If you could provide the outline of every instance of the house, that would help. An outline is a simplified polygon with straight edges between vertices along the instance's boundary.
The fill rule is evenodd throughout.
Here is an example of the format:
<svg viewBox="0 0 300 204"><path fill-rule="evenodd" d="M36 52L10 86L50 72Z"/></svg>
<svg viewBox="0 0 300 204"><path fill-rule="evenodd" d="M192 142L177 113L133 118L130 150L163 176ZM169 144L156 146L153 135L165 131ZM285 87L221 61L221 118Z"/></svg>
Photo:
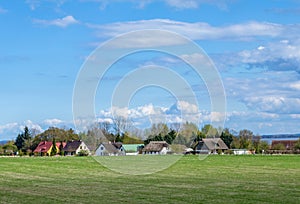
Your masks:
<svg viewBox="0 0 300 204"><path fill-rule="evenodd" d="M49 141L41 141L38 145L34 151L35 156L36 155L45 156L50 156L53 146L53 142ZM61 146L61 142L56 142L56 152L59 153L60 147ZM67 144L64 142L62 143L63 147Z"/></svg>
<svg viewBox="0 0 300 204"><path fill-rule="evenodd" d="M79 140L77 141L68 141L66 145L63 149L64 153L64 155L69 156L74 155L78 155L81 151L85 151L88 154L90 154L90 151L86 144L83 141Z"/></svg>
<svg viewBox="0 0 300 204"><path fill-rule="evenodd" d="M122 156L126 155L125 149L124 148L121 142L118 142L114 143L101 143L98 147L95 152L95 156Z"/></svg>
<svg viewBox="0 0 300 204"><path fill-rule="evenodd" d="M206 138L199 141L197 142L194 148L196 153L200 153L200 154L204 153L205 154L209 154L213 153L215 154L219 151L225 152L224 151L229 149L222 139L218 138Z"/></svg>
<svg viewBox="0 0 300 204"><path fill-rule="evenodd" d="M145 146L142 151L144 155L145 154L158 154L162 155L167 154L168 151L169 153L169 144L165 141L150 141L150 143Z"/></svg>

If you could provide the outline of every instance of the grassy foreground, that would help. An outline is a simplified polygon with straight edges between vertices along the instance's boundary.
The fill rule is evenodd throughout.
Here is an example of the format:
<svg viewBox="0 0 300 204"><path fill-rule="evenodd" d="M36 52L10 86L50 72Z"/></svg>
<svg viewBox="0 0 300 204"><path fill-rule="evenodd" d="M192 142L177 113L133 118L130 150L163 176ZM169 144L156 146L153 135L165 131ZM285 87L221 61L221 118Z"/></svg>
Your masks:
<svg viewBox="0 0 300 204"><path fill-rule="evenodd" d="M102 166L91 157L52 157L20 158L0 158L0 203L118 203L219 203L299 203L300 197L300 156L285 155L287 156L237 156L221 155L209 156L204 160L200 161L196 155L184 156L172 166L157 173L145 175L127 175L114 172ZM126 161L127 157L108 157L112 160L121 159Z"/></svg>

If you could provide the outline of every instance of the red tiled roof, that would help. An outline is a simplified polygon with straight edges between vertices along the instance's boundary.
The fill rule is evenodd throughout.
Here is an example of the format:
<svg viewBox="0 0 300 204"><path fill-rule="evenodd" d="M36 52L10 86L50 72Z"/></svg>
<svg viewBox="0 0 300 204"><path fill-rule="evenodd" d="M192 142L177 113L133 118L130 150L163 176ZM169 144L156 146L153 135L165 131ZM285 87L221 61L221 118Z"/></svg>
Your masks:
<svg viewBox="0 0 300 204"><path fill-rule="evenodd" d="M51 147L53 142L49 141L41 141L37 147L34 151L36 153L44 153L48 152ZM60 142L56 142L56 146L59 148L61 144L62 143ZM66 142L63 142L62 145L63 143L63 149L66 145Z"/></svg>
<svg viewBox="0 0 300 204"><path fill-rule="evenodd" d="M33 151L36 153L42 152L40 153L46 153L51 148L52 144L52 142L45 141L41 141L43 142L40 142L36 149Z"/></svg>
<svg viewBox="0 0 300 204"><path fill-rule="evenodd" d="M56 146L59 148L61 144L61 142L56 142ZM62 142L63 147L61 148L64 148L65 147L67 143L66 142Z"/></svg>

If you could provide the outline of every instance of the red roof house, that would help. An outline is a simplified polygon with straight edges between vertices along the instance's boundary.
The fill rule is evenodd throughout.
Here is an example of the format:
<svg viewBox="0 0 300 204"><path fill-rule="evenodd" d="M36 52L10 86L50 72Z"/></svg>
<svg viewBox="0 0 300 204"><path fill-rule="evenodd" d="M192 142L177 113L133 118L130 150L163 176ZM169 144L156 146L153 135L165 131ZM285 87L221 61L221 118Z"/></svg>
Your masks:
<svg viewBox="0 0 300 204"><path fill-rule="evenodd" d="M53 146L52 143L54 142L48 141L41 141L34 151L35 154L43 155L48 156L51 154L52 146ZM60 149L61 142L56 142L56 145L57 153L59 153L59 149ZM62 143L63 147L62 147L63 149L66 145L66 142L64 142Z"/></svg>

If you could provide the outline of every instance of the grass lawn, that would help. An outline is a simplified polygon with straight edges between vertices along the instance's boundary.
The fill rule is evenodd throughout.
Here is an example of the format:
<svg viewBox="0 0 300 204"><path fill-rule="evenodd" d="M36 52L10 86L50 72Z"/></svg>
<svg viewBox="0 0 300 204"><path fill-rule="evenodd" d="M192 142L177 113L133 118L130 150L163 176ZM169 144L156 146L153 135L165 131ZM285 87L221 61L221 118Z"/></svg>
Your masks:
<svg viewBox="0 0 300 204"><path fill-rule="evenodd" d="M131 175L118 173L102 166L93 157L46 157L24 158L0 158L0 203L128 203L235 203L300 203L300 156L293 155L261 156L240 156L218 155L210 156L200 161L196 155L189 155L181 158L173 165L166 169L152 174L142 175ZM122 166L128 164L133 165L132 160L129 164L126 160L136 157L105 157L113 162L117 160ZM145 156L141 158L147 160L149 156Z"/></svg>

